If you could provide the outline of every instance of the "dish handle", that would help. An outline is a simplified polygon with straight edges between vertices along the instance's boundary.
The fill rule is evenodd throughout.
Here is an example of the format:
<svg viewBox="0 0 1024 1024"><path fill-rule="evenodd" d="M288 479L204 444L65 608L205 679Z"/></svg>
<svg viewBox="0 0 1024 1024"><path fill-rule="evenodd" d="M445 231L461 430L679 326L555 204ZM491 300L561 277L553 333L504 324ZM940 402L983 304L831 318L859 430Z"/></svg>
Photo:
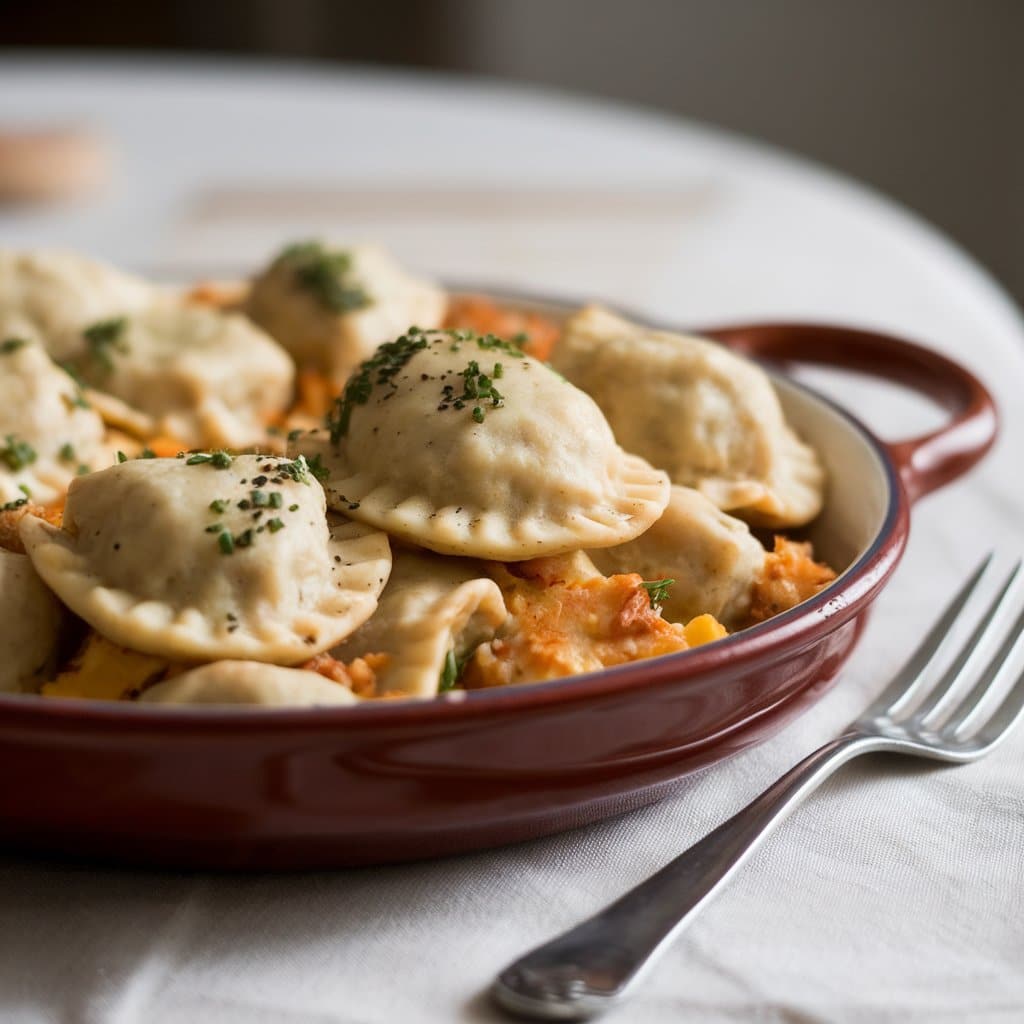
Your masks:
<svg viewBox="0 0 1024 1024"><path fill-rule="evenodd" d="M744 355L782 363L795 362L815 364L862 372L904 385L931 398L949 414L949 421L934 431L910 439L885 443L912 502L962 476L986 454L998 434L998 419L994 401L988 390L970 371L938 352L887 334L858 329L824 325L783 323L718 328L702 332Z"/></svg>

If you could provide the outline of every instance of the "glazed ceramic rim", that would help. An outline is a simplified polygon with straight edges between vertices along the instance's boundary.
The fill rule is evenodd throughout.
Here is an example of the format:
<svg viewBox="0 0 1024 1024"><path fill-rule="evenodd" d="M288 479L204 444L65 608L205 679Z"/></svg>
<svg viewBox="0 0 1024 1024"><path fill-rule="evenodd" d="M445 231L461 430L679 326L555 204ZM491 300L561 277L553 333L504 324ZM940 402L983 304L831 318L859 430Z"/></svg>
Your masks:
<svg viewBox="0 0 1024 1024"><path fill-rule="evenodd" d="M704 681L759 659L770 665L817 642L863 611L896 568L905 546L909 527L909 501L888 447L851 412L790 375L768 372L847 423L874 453L886 482L888 498L882 523L869 545L839 577L810 599L766 621L747 628L718 641L694 649L555 680L468 691L456 691L427 700L395 699L342 707L277 708L211 705L162 707L80 698L43 698L25 694L0 694L0 712L13 712L33 725L59 725L129 723L162 732L207 726L210 731L278 731L293 725L316 730L376 728L442 719L453 721L505 710L517 712L559 703L567 704L639 688L683 685L699 675ZM484 294L499 295L493 288Z"/></svg>

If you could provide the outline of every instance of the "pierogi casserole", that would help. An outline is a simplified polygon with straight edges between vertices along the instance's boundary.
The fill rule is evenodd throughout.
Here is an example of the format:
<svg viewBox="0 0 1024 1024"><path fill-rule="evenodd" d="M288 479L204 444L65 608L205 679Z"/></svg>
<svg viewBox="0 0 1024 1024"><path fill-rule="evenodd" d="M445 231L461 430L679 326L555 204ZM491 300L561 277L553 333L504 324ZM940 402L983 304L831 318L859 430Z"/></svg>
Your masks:
<svg viewBox="0 0 1024 1024"><path fill-rule="evenodd" d="M0 251L0 690L29 696L182 705L339 706L553 680L714 643L814 596L835 574L785 532L809 524L821 510L826 479L818 454L787 423L771 380L759 367L709 340L646 328L595 304L558 321L483 297L455 295L406 271L379 247L302 242L287 247L250 281L169 289L74 253Z"/></svg>

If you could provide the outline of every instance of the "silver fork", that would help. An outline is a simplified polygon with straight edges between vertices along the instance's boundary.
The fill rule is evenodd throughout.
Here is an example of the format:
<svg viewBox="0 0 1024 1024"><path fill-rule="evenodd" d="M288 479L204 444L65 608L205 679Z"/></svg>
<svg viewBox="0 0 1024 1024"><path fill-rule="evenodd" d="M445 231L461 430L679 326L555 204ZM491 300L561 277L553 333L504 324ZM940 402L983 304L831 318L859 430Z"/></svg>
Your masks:
<svg viewBox="0 0 1024 1024"><path fill-rule="evenodd" d="M1018 562L943 675L930 685L928 669L937 659L992 559L989 555L974 572L882 695L837 737L802 760L743 809L653 875L604 910L506 967L495 980L491 995L500 1006L517 1016L546 1020L582 1020L601 1014L631 991L642 974L779 823L841 765L862 754L883 751L913 755L955 764L970 763L988 754L1004 737L1024 710L1024 673L1017 679L993 712L985 700L1018 647L1024 623L1022 611L1008 629L1003 620L1012 614L1010 590L1022 567ZM967 695L957 701L956 685L975 678ZM998 642L998 651L983 661L986 648Z"/></svg>

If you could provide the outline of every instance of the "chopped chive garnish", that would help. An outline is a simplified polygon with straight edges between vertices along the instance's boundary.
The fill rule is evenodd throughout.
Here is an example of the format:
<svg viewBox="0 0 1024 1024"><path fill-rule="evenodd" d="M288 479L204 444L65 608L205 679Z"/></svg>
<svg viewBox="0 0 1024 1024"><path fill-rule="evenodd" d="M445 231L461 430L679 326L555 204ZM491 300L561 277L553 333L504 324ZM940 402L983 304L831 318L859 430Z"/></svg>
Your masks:
<svg viewBox="0 0 1024 1024"><path fill-rule="evenodd" d="M651 607L658 607L667 599L671 586L675 583L674 579L667 578L663 580L642 582L641 586L648 591Z"/></svg>
<svg viewBox="0 0 1024 1024"><path fill-rule="evenodd" d="M194 453L186 458L186 465L209 464L218 469L223 469L230 468L233 461L233 457L225 451L217 451L212 453Z"/></svg>
<svg viewBox="0 0 1024 1024"><path fill-rule="evenodd" d="M92 359L106 372L112 371L114 366L111 352L124 353L128 351L127 344L121 339L127 324L126 318L120 317L97 322L89 326L82 333L89 347Z"/></svg>
<svg viewBox="0 0 1024 1024"><path fill-rule="evenodd" d="M311 466L306 460L304 456L300 454L296 459L278 464L276 468L279 472L296 482L302 483L308 486L310 482L310 475Z"/></svg>
<svg viewBox="0 0 1024 1024"><path fill-rule="evenodd" d="M34 463L38 457L34 448L25 441L18 440L16 436L8 433L5 437L5 445L0 448L0 461L13 471L17 471Z"/></svg>
<svg viewBox="0 0 1024 1024"><path fill-rule="evenodd" d="M329 472L322 462L322 455L318 453L312 459L308 460L308 466L309 470L318 481L322 482L329 477Z"/></svg>
<svg viewBox="0 0 1024 1024"><path fill-rule="evenodd" d="M439 692L442 693L454 689L465 665L456 655L454 649L449 649L446 655L439 681Z"/></svg>
<svg viewBox="0 0 1024 1024"><path fill-rule="evenodd" d="M352 280L352 258L348 252L341 250L328 250L320 242L310 241L289 246L275 259L275 265L283 265L291 271L295 283L330 311L341 314L364 308L372 302L364 289Z"/></svg>

